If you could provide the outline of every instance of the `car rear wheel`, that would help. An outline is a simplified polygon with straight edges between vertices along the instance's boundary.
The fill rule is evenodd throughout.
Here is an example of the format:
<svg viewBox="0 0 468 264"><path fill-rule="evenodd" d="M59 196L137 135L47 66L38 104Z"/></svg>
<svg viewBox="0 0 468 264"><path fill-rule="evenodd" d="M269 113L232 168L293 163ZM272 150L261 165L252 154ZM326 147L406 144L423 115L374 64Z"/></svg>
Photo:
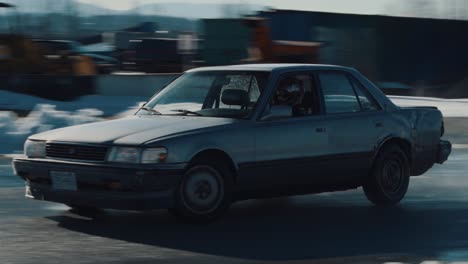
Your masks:
<svg viewBox="0 0 468 264"><path fill-rule="evenodd" d="M370 176L367 181L363 186L364 193L371 202L377 205L394 205L399 203L405 196L409 185L410 171L410 167L407 155L398 145L387 145L381 150L374 162L374 165Z"/></svg>
<svg viewBox="0 0 468 264"><path fill-rule="evenodd" d="M170 211L184 220L196 223L204 223L212 221L216 219L226 212L231 203L232 175L227 167L222 163L206 160L201 160L194 163L185 173L180 183L176 192L176 205L174 209Z"/></svg>

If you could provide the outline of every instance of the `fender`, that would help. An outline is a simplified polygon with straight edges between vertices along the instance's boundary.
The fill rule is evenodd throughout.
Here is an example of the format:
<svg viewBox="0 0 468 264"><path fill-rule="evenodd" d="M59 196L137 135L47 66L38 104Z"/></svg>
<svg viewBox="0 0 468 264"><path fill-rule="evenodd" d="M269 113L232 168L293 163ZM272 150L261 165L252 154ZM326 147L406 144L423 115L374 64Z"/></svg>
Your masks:
<svg viewBox="0 0 468 264"><path fill-rule="evenodd" d="M196 156L202 153L207 152L223 153L224 158L228 159L230 164L235 171L237 173L239 169L237 162L235 162L230 154L225 151L218 148L214 146L206 146L205 148L199 149L196 151L192 153L191 152L190 158L188 161L188 163L193 160Z"/></svg>
<svg viewBox="0 0 468 264"><path fill-rule="evenodd" d="M413 158L413 153L414 153L413 149L413 145L409 139L406 139L400 136L394 135L395 134L391 134L386 136L375 145L373 159L374 161L383 146L387 143L393 140L398 141L401 143L406 144L404 151L407 152L409 161L410 161L410 165Z"/></svg>

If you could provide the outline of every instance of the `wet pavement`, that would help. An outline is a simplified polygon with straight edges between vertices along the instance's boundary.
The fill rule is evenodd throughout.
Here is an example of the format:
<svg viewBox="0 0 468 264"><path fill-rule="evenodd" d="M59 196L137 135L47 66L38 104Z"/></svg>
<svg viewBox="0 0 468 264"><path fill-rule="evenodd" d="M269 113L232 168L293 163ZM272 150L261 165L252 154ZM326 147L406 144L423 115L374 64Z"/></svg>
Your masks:
<svg viewBox="0 0 468 264"><path fill-rule="evenodd" d="M431 171L420 177L411 178L409 194L400 206L389 209L375 208L368 202L360 189L351 191L266 200L247 201L235 204L227 215L218 222L203 226L188 225L180 222L165 211L159 211L142 213L109 211L94 213L90 215L76 215L63 205L26 199L23 194L22 182L14 176L8 159L0 159L0 263L313 263L384 263L393 262L416 263L433 260L445 262L468 261L468 149L455 149L449 161L443 165L436 165Z"/></svg>

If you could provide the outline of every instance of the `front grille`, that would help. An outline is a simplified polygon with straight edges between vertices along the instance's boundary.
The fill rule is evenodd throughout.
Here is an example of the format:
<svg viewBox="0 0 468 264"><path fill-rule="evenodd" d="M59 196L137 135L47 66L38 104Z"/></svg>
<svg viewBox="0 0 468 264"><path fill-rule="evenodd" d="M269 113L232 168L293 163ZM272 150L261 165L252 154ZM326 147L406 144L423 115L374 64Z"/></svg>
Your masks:
<svg viewBox="0 0 468 264"><path fill-rule="evenodd" d="M76 145L72 144L46 143L46 155L47 157L68 159L90 161L97 161L101 162L106 160L106 156L108 148L103 146Z"/></svg>

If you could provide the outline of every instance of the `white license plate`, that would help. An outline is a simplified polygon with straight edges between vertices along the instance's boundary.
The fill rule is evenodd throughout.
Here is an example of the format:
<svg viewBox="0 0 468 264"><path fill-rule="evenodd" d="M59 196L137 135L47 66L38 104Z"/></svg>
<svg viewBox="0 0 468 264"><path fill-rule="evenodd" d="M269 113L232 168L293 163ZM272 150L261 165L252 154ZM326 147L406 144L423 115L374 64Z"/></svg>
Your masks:
<svg viewBox="0 0 468 264"><path fill-rule="evenodd" d="M77 184L76 177L75 173L71 172L51 171L50 170L50 175L52 182L52 187L53 189L66 190L76 191L77 189Z"/></svg>

